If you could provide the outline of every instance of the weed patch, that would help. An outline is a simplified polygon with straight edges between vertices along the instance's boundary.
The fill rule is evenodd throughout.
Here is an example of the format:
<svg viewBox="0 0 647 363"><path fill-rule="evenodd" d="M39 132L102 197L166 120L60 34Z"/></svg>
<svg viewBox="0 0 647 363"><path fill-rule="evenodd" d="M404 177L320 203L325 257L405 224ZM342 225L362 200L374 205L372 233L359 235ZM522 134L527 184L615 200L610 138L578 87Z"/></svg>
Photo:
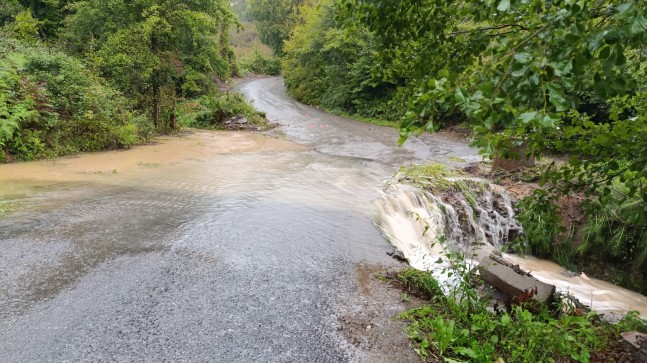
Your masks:
<svg viewBox="0 0 647 363"><path fill-rule="evenodd" d="M645 331L647 325L632 312L616 326L603 322L593 313L581 316L562 314L560 306L513 306L509 312L493 312L486 298L475 300L461 299L460 295L466 294L463 286L446 296L441 293L436 280L428 273L409 269L396 274L409 293L429 298L429 304L403 313L398 317L409 322L407 333L416 345L415 350L422 358L441 358L448 362L585 362L608 356L616 350L621 350L617 345L621 332L631 330Z"/></svg>
<svg viewBox="0 0 647 363"><path fill-rule="evenodd" d="M401 167L400 172L402 176L402 179L417 187L435 192L439 192L448 190L455 186L453 182L447 179L448 177L457 176L457 173L448 169L445 165L432 163L433 164L421 165L413 165Z"/></svg>
<svg viewBox="0 0 647 363"><path fill-rule="evenodd" d="M10 214L20 207L20 203L16 201L6 200L0 200L0 218L2 217Z"/></svg>

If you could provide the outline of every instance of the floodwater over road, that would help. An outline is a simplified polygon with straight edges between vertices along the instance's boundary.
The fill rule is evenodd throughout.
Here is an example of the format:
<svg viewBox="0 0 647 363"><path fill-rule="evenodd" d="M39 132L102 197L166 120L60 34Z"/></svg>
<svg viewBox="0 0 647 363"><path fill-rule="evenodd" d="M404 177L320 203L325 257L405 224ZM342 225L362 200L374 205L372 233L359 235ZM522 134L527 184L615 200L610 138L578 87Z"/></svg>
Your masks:
<svg viewBox="0 0 647 363"><path fill-rule="evenodd" d="M404 149L396 146L397 130L343 120L298 103L285 96L280 77L249 82L241 88L270 119L283 125L286 139L250 133L199 132L183 137L161 138L157 144L137 147L129 151L101 153L39 162L0 166L0 362L70 361L255 361L328 362L366 360L368 356L339 333L338 316L343 297L358 291L357 266L387 266L395 263L384 253L392 249L375 226L376 212L372 203L398 163L451 156L474 157L474 151L461 144L437 138L413 139Z"/></svg>

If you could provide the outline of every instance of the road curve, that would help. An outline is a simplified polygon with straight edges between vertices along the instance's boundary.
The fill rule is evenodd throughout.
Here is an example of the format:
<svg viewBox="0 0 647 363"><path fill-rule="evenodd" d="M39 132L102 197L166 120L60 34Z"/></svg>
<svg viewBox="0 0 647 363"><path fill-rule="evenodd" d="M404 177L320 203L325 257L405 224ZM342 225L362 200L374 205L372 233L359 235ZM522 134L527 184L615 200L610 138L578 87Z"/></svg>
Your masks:
<svg viewBox="0 0 647 363"><path fill-rule="evenodd" d="M297 103L285 95L280 78L269 78L245 84L241 89L273 120L281 123L288 138L309 147L268 147L257 134L224 134L204 132L184 140L188 146L206 149L226 142L250 145L245 151L195 154L165 163L135 154L128 172L70 171L72 178L49 182L2 179L28 191L0 197L17 199L25 207L8 216L0 217L0 362L317 362L388 361L415 359L394 349L376 357L370 350L399 338L400 328L389 330L389 317L402 307L399 300L373 305L379 297L367 287L373 271L396 264L386 254L391 248L374 225L375 212L371 203L396 164L455 154L461 157L473 153L467 146L440 139L414 139L402 149L395 146L397 131L346 120ZM149 150L152 159L170 146L163 144L106 156L125 159L139 150ZM62 159L44 163L52 175L76 159ZM94 167L91 156L80 156L85 166ZM384 330L370 329L382 320ZM0 165L0 177L9 169ZM39 172L40 181L48 175Z"/></svg>
<svg viewBox="0 0 647 363"><path fill-rule="evenodd" d="M266 113L269 120L282 125L281 129L291 140L308 145L319 152L329 155L357 158L393 165L399 165L410 162L439 161L449 163L449 156L459 157L467 161L481 160L476 150L463 143L447 139L437 135L427 134L419 136L411 135L402 147L398 146L399 130L355 121L327 113L319 109L302 104L289 97L286 93L282 77L272 77L253 80L243 84L240 89L254 104L257 109Z"/></svg>

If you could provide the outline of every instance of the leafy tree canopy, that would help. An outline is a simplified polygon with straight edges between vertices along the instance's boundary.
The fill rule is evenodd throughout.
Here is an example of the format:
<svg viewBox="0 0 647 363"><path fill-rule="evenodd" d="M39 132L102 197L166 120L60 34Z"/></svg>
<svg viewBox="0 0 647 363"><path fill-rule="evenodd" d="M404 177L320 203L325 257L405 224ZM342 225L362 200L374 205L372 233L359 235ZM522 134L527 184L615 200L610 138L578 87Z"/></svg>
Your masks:
<svg viewBox="0 0 647 363"><path fill-rule="evenodd" d="M185 1L153 0L132 1L120 0L82 0L69 5L72 14L65 19L64 38L74 49L88 57L104 76L112 80L118 88L137 100L141 106L151 109L153 119L156 125L161 126L161 114L166 113L172 119L176 97L181 95L193 97L209 91L215 78L225 79L232 74L233 55L228 46L227 32L231 24L237 23L226 0Z"/></svg>
<svg viewBox="0 0 647 363"><path fill-rule="evenodd" d="M283 43L289 36L291 29L296 25L295 12L298 6L304 2L304 0L249 0L247 4L247 10L250 16L255 22L260 34L261 41L272 49L277 56L283 54Z"/></svg>
<svg viewBox="0 0 647 363"><path fill-rule="evenodd" d="M647 38L647 7L643 1L625 0L496 0L474 1L437 0L339 0L340 17L349 24L360 23L372 30L379 41L376 51L379 61L373 74L388 80L410 78L408 111L401 128L402 142L411 133L434 129L443 114L462 115L473 125L477 144L484 153L513 156L520 145L526 145L528 154L539 156L548 151L562 153L572 156L566 165L549 169L544 179L551 187L550 199L573 192L583 192L590 196L591 213L608 207L623 213L622 230L628 231L612 249L635 257L634 268L647 267L647 106L646 50ZM549 202L544 194L535 196L539 207Z"/></svg>

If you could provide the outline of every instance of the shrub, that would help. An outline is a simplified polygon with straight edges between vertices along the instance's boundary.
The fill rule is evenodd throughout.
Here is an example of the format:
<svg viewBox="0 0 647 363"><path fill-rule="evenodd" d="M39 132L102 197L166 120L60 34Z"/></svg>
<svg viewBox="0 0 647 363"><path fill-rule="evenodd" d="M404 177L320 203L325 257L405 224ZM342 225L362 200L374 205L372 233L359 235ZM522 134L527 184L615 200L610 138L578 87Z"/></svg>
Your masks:
<svg viewBox="0 0 647 363"><path fill-rule="evenodd" d="M619 340L621 331L634 330L646 330L647 324L632 311L617 325L602 322L592 313L581 316L565 314L562 306L515 305L507 311L492 311L489 298L463 299L464 295L474 295L473 287L463 284L459 285L446 296L439 293L438 283L428 272L412 272L408 270L398 275L407 288L419 289L417 294L431 298L427 304L401 314L400 318L409 321L406 331L416 346L415 350L423 359L431 356L444 358L446 362L556 362L567 361L590 362L593 355L611 348ZM473 277L467 269L451 269L460 276L460 281L472 281ZM456 260L454 265L461 265Z"/></svg>
<svg viewBox="0 0 647 363"><path fill-rule="evenodd" d="M27 45L5 34L0 39L0 119L0 147L6 155L4 159L27 160L42 157L49 157L83 151L93 151L128 147L138 142L142 136L134 122L137 117L131 110L129 103L120 93L105 85L100 78L85 67L82 62L55 49L50 49L38 43Z"/></svg>
<svg viewBox="0 0 647 363"><path fill-rule="evenodd" d="M279 75L281 71L281 60L277 57L264 55L257 47L251 53L243 57L240 61L240 68L243 74L250 73L264 75Z"/></svg>
<svg viewBox="0 0 647 363"><path fill-rule="evenodd" d="M261 125L265 123L264 116L255 110L240 93L233 93L227 92L226 94L203 96L197 99L189 100L180 104L178 108L178 121L180 125L188 127L207 128L222 128L226 120L236 116L245 116L251 124Z"/></svg>

